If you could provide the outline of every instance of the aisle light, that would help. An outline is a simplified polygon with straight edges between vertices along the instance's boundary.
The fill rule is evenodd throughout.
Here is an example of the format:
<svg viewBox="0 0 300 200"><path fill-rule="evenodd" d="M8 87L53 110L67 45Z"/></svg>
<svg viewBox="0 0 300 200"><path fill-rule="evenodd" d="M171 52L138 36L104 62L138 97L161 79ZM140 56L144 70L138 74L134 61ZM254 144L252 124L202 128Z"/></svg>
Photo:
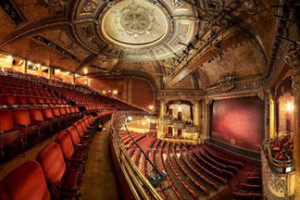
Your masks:
<svg viewBox="0 0 300 200"><path fill-rule="evenodd" d="M116 95L118 94L118 90L113 90L113 94Z"/></svg>

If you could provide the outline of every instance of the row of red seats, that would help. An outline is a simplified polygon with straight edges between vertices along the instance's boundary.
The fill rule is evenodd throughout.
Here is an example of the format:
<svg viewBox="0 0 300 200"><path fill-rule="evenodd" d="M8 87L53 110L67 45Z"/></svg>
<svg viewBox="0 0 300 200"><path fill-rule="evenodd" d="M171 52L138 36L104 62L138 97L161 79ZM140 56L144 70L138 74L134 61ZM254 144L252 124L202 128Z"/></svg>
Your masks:
<svg viewBox="0 0 300 200"><path fill-rule="evenodd" d="M202 181L212 188L216 190L218 187L218 185L212 181L207 178L198 171L191 165L182 151L180 149L180 154L182 159L186 166L187 167Z"/></svg>
<svg viewBox="0 0 300 200"><path fill-rule="evenodd" d="M0 94L0 106L5 107L23 107L27 106L40 105L40 106L44 105L48 106L51 105L62 105L66 106L67 104L67 102L65 100L57 98L42 97L30 96L23 95L7 94Z"/></svg>
<svg viewBox="0 0 300 200"><path fill-rule="evenodd" d="M217 180L216 181L221 183L224 184L227 182L227 179L223 178L225 177L220 176L208 169L203 165L200 163L198 163L197 159L195 157L191 152L186 149L185 148L187 155L187 156L192 163L197 167L199 171L203 172L209 177L213 180Z"/></svg>
<svg viewBox="0 0 300 200"><path fill-rule="evenodd" d="M209 155L203 150L202 146L197 146L196 148L203 158L210 162L221 169L227 170L233 172L233 173L237 173L238 169L237 167L233 166L232 166L229 164L224 164L216 160Z"/></svg>
<svg viewBox="0 0 300 200"><path fill-rule="evenodd" d="M234 175L233 173L227 170L221 169L203 158L200 154L196 148L192 149L191 150L193 154L194 154L199 162L204 165L215 173L224 177L233 177Z"/></svg>
<svg viewBox="0 0 300 200"><path fill-rule="evenodd" d="M219 153L210 148L208 145L204 145L202 146L207 153L212 157L220 162L224 164L226 164L234 166L238 168L240 168L244 166L244 164L238 161L234 160L224 157L224 152L222 156L220 153Z"/></svg>
<svg viewBox="0 0 300 200"><path fill-rule="evenodd" d="M24 153L27 149L36 144L40 142L47 137L57 132L67 126L75 120L81 116L77 107L45 107L41 108L37 107L30 108L19 108L10 110L8 109L0 109L0 144L1 158L0 162L4 162L20 153Z"/></svg>
<svg viewBox="0 0 300 200"><path fill-rule="evenodd" d="M80 194L79 189L84 172L84 164L87 159L88 144L81 142L85 139L80 138L79 124L83 130L87 131L84 135L90 135L88 130L94 131L97 124L95 118L90 117L86 117L78 122L77 127L74 123L74 129L67 129L63 131L55 138L55 142L51 142L39 151L36 157L36 161L28 161L18 167L6 176L0 183L0 198L3 200L32 200L41 199L45 200L56 199L72 199L74 198L79 199Z"/></svg>
<svg viewBox="0 0 300 200"><path fill-rule="evenodd" d="M173 153L173 159L174 157L176 162L175 162L183 174L184 175L188 177L192 184L194 184L203 194L207 196L208 194L208 189L205 185L201 184L192 177L184 166L182 165L177 156L177 154L174 150L170 151ZM214 189L217 189L217 185L211 181L203 177L201 178L203 179L199 179L204 183L210 186Z"/></svg>
<svg viewBox="0 0 300 200"><path fill-rule="evenodd" d="M176 187L171 180L169 175L167 173L167 179L168 183L172 189L172 190L175 194L178 199L183 199L180 193ZM152 150L153 154L154 154L158 151L158 153L157 153L159 157L160 165L161 165L164 172L166 172L166 169L163 157L163 152L162 150Z"/></svg>
<svg viewBox="0 0 300 200"><path fill-rule="evenodd" d="M175 168L175 167L172 162L171 160L170 153L171 152L167 151L167 161L169 165L170 166L172 171L175 175L177 180L179 180L179 182L188 193L193 199L197 199L199 198L198 196L185 182Z"/></svg>

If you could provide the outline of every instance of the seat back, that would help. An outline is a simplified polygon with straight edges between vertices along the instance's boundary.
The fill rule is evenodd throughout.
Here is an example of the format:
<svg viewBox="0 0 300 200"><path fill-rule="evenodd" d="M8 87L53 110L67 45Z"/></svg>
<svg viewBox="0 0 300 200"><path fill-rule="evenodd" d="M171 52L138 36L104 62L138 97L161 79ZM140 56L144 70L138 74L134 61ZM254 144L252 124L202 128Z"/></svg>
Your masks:
<svg viewBox="0 0 300 200"><path fill-rule="evenodd" d="M44 118L49 119L53 119L54 118L53 113L51 109L52 108L43 108L42 110L44 117Z"/></svg>
<svg viewBox="0 0 300 200"><path fill-rule="evenodd" d="M29 113L30 111L30 116L32 121L40 122L45 120L41 109L39 108L30 108Z"/></svg>
<svg viewBox="0 0 300 200"><path fill-rule="evenodd" d="M55 117L59 117L61 114L60 112L60 108L58 107L54 107L56 108L52 108L53 114Z"/></svg>
<svg viewBox="0 0 300 200"><path fill-rule="evenodd" d="M25 109L17 109L13 110L13 112L14 120L16 125L27 126L31 124L31 121L30 114L29 110Z"/></svg>
<svg viewBox="0 0 300 200"><path fill-rule="evenodd" d="M12 130L14 127L14 121L13 116L11 112L11 111L3 109L4 110L0 110L0 131L3 131L4 132Z"/></svg>
<svg viewBox="0 0 300 200"><path fill-rule="evenodd" d="M80 137L84 135L84 131L80 122L76 122L75 124L74 122L74 127L75 127L79 136Z"/></svg>
<svg viewBox="0 0 300 200"><path fill-rule="evenodd" d="M75 151L71 137L68 131L63 131L55 138L55 142L58 143L61 149L66 160L70 161Z"/></svg>
<svg viewBox="0 0 300 200"><path fill-rule="evenodd" d="M66 111L64 107L60 107L60 112L62 115L66 115Z"/></svg>
<svg viewBox="0 0 300 200"><path fill-rule="evenodd" d="M1 181L0 188L0 199L3 200L50 200L50 194L48 190L43 171L40 165L35 161L27 161L15 169L11 172Z"/></svg>
<svg viewBox="0 0 300 200"><path fill-rule="evenodd" d="M46 179L51 185L60 185L62 181L64 175L66 171L66 164L64 160L63 154L58 144L53 142L51 142L39 151L38 155L37 155L36 159L40 164L43 169Z"/></svg>
<svg viewBox="0 0 300 200"><path fill-rule="evenodd" d="M70 126L67 130L70 134L72 141L75 146L79 144L80 142L80 138L76 129L74 126Z"/></svg>

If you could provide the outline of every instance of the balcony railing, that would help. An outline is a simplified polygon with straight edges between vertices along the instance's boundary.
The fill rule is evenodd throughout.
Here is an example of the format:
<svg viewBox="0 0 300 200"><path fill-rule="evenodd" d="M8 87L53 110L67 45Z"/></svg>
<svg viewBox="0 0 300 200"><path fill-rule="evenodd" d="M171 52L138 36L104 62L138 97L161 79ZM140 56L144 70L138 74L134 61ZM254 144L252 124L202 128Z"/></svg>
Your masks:
<svg viewBox="0 0 300 200"><path fill-rule="evenodd" d="M262 144L261 157L262 165L263 165L262 169L264 192L265 199L287 199L292 198L294 194L295 170L293 160L286 158L285 160L281 160L275 159L274 154L272 153L274 146L275 140L267 140Z"/></svg>
<svg viewBox="0 0 300 200"><path fill-rule="evenodd" d="M120 167L135 199L153 199L162 200L161 196L158 193L148 180L142 173L134 163L130 157L127 153L121 141L119 134L121 128L128 118L130 116L132 120L140 119L146 116L153 116L148 113L144 112L128 111L119 112L112 115L110 130L111 137L113 148L117 157Z"/></svg>

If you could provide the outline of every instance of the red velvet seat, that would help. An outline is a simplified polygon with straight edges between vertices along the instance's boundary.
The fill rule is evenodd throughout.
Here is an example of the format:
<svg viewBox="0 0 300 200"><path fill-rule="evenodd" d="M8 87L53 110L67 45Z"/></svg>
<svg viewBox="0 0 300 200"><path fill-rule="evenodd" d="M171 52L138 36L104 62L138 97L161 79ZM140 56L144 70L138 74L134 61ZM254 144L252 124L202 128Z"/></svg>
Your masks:
<svg viewBox="0 0 300 200"><path fill-rule="evenodd" d="M2 94L2 103L4 104L11 105L15 105L17 103L16 98L14 94Z"/></svg>
<svg viewBox="0 0 300 200"><path fill-rule="evenodd" d="M40 105L45 104L45 102L44 98L40 97L37 97L37 104L42 104Z"/></svg>
<svg viewBox="0 0 300 200"><path fill-rule="evenodd" d="M47 181L50 185L50 190L55 200L56 199L71 199L75 197L79 197L80 194L78 189L81 183L81 175L80 170L72 165L68 168L65 162L62 151L57 143L52 142L40 150L36 158L42 167Z"/></svg>
<svg viewBox="0 0 300 200"><path fill-rule="evenodd" d="M72 125L76 128L78 134L81 139L86 139L84 140L90 141L91 135L92 134L88 131L87 130L85 126L84 128L84 122L81 120L76 122Z"/></svg>
<svg viewBox="0 0 300 200"><path fill-rule="evenodd" d="M40 165L35 161L27 161L15 169L11 172L1 181L0 186L0 199L3 200L50 200L50 194L48 190L44 174L42 169Z"/></svg>
<svg viewBox="0 0 300 200"><path fill-rule="evenodd" d="M29 104L33 104L34 105L38 103L37 100L38 99L34 96L27 96L27 99Z"/></svg>
<svg viewBox="0 0 300 200"><path fill-rule="evenodd" d="M13 110L13 113L15 124L16 125L20 127L21 127L22 133L22 139L24 140L25 144L29 144L30 147L32 144L36 144L37 142L41 142L42 138L41 133L39 127L37 123L31 121L30 113L28 109L24 109L20 108L22 109L17 109Z"/></svg>
<svg viewBox="0 0 300 200"><path fill-rule="evenodd" d="M51 135L52 132L51 127L51 122L46 120L43 115L41 108L31 108L29 109L31 120L34 122L38 123L41 134L42 137L46 137Z"/></svg>
<svg viewBox="0 0 300 200"><path fill-rule="evenodd" d="M28 101L26 96L24 95L17 95L16 98L16 103L19 104L24 105L28 104Z"/></svg>
<svg viewBox="0 0 300 200"><path fill-rule="evenodd" d="M60 146L66 161L69 163L76 163L82 166L83 168L83 165L86 161L87 160L87 156L86 151L79 149L75 149L70 135L67 131L63 131L55 138L55 142L59 144Z"/></svg>
<svg viewBox="0 0 300 200"><path fill-rule="evenodd" d="M89 144L88 141L84 140L83 140L80 138L76 128L73 126L69 126L71 127L67 128L68 133L69 132L73 143L76 148L88 148Z"/></svg>
<svg viewBox="0 0 300 200"><path fill-rule="evenodd" d="M6 110L2 109L4 110L0 110L0 138L1 136L0 145L0 154L1 162L2 162L13 157L21 152L22 152L22 144L21 133L20 129L16 129L15 127L13 115L10 110Z"/></svg>
<svg viewBox="0 0 300 200"><path fill-rule="evenodd" d="M51 127L52 131L51 132L52 134L59 131L61 126L60 127L60 123L59 118L55 118L53 112L51 108L42 108L43 115L45 119L51 123Z"/></svg>
<svg viewBox="0 0 300 200"><path fill-rule="evenodd" d="M60 108L59 107L56 107L52 108L53 115L56 120L57 121L59 125L59 129L63 129L61 128L65 127L64 121L64 117L62 115L60 111Z"/></svg>

